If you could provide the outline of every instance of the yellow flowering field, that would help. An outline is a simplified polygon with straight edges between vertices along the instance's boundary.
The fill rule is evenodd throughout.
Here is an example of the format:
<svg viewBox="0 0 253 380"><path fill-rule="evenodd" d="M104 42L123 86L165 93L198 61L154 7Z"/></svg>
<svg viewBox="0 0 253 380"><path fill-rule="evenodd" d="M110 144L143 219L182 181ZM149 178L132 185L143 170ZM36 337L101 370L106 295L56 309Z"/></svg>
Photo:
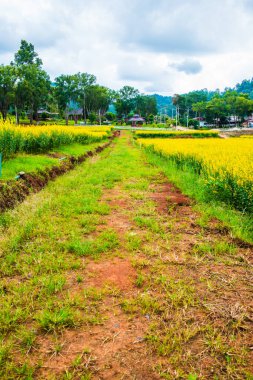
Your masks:
<svg viewBox="0 0 253 380"><path fill-rule="evenodd" d="M242 210L253 210L253 139L244 137L246 138L211 139L150 139L137 139L142 146L152 146L156 152L166 156L176 164L179 168L189 167L193 168L198 174L203 174L209 189L221 199L224 200Z"/></svg>
<svg viewBox="0 0 253 380"><path fill-rule="evenodd" d="M135 138L147 138L172 137L186 137L188 136L196 138L201 137L218 137L218 133L217 131L209 130L191 130L181 131L167 130L169 131L163 130L153 130L155 131L149 130L136 130L138 131L134 131L134 134Z"/></svg>
<svg viewBox="0 0 253 380"><path fill-rule="evenodd" d="M84 134L102 136L106 136L108 131L110 131L110 127L106 126L70 126L54 125L38 126L34 125L30 126L17 125L9 123L0 123L0 131L3 127L5 129L9 129L14 131L18 131L25 134L32 134L37 136L43 133L50 134L54 132L63 133Z"/></svg>
<svg viewBox="0 0 253 380"><path fill-rule="evenodd" d="M0 153L2 153L4 159L10 157L19 152L34 153L45 152L61 145L65 145L77 142L83 144L88 144L94 142L98 142L106 138L110 132L111 128L107 126L62 126L58 125L38 126L18 126L17 125L5 122L7 123L0 123Z"/></svg>

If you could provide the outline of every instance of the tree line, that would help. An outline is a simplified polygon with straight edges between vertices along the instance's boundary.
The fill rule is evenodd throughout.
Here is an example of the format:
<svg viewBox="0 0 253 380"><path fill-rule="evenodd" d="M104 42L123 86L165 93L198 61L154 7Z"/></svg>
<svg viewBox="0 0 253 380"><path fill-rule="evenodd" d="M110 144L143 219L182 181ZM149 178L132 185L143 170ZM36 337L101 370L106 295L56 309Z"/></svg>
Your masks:
<svg viewBox="0 0 253 380"><path fill-rule="evenodd" d="M172 98L166 97L167 105L158 103L163 100L158 95L150 96L142 94L136 89L130 86L125 86L118 91L113 90L97 83L95 75L87 73L63 74L58 76L52 82L32 44L22 39L19 50L14 56L14 60L7 65L0 65L0 112L4 121L10 113L15 114L17 123L21 122L20 117L24 114L29 117L31 123L38 122L41 110L56 114L65 119L67 125L70 116L76 120L81 117L86 123L87 119L101 123L105 118L111 121L115 119L126 121L132 114L136 113L153 123L159 105L160 119L162 114L170 112L171 117L176 119L175 124L198 126L198 119L203 118L209 124L220 126L230 123L231 119L237 124L241 123L245 117L253 113L253 80L246 80L232 88L226 88L224 92L217 91L209 91L205 89L184 94L175 94ZM114 106L114 113L108 111L110 105Z"/></svg>
<svg viewBox="0 0 253 380"><path fill-rule="evenodd" d="M137 113L147 119L152 115L157 113L156 99L154 97L142 94L136 89L130 86L125 86L118 91L113 90L98 84L96 77L92 74L79 72L71 75L62 74L55 78L54 82L52 83L48 74L43 68L42 62L35 50L33 45L22 39L19 50L14 56L14 60L7 65L0 65L0 112L4 121L5 121L9 112L15 113L17 125L19 123L21 115L25 113L29 118L31 123L38 122L39 116L39 111L43 109L53 113L59 113L60 117L65 118L67 124L71 114L75 120L81 114L85 122L87 118L95 121L96 119L101 123L102 118L106 115L112 120L115 116L111 113L107 113L110 104L114 105L118 118L126 119L132 113Z"/></svg>
<svg viewBox="0 0 253 380"><path fill-rule="evenodd" d="M253 110L253 101L251 98L251 82L253 86L253 81L244 80L241 85L237 84L234 89L232 88L226 88L223 93L218 90L211 92L205 89L197 91L193 91L186 94L175 94L173 98L173 103L175 106L178 119L181 124L185 124L193 123L193 118L204 119L209 124L219 127L224 126L232 122L237 125L243 122L244 118L252 114Z"/></svg>

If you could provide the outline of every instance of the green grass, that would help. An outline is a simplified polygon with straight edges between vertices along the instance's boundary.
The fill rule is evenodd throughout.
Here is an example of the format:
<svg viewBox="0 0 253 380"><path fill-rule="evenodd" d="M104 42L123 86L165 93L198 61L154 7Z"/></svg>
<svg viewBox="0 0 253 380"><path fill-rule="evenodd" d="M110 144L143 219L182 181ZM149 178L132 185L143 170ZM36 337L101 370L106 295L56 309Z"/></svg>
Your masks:
<svg viewBox="0 0 253 380"><path fill-rule="evenodd" d="M156 374L165 379L186 379L225 378L245 379L247 372L249 325L247 304L249 297L249 264L245 261L233 261L241 252L240 248L220 235L209 231L211 216L196 216L195 226L192 210L181 218L180 207L162 212L158 211L152 195L167 178L162 173L166 170L154 161L138 148L129 144L129 140L123 136L96 158L86 161L71 171L51 182L41 192L32 195L22 204L2 215L0 219L0 297L1 301L0 320L0 377L4 380L14 379L27 380L35 378L88 379L105 374L97 372L96 356L104 366L103 358L95 351L94 346L117 343L122 348L114 322L124 327L133 320L135 326L143 325L135 339L133 335L132 353L123 352L126 361L138 352L144 352ZM109 282L115 275L106 269L110 263L117 266L117 260L130 266L129 286L124 290ZM75 355L65 372L55 375L54 368L57 364L54 356L61 356L68 364L68 357L74 350ZM118 219L121 212L127 219L130 228L122 228ZM193 236L184 234L184 229L190 230L192 222L195 228ZM41 374L50 360L50 374ZM116 208L113 187L121 202ZM86 345L85 336L89 336L90 350ZM238 301L245 300L245 305L237 305ZM135 375L136 368L131 368L131 375ZM230 260L229 265L224 264L224 260Z"/></svg>
<svg viewBox="0 0 253 380"><path fill-rule="evenodd" d="M1 180L5 180L14 179L18 172L23 171L27 173L45 169L46 167L50 167L59 163L58 159L50 157L43 155L37 155L21 154L12 159L3 162L2 167L2 177L0 177Z"/></svg>
<svg viewBox="0 0 253 380"><path fill-rule="evenodd" d="M32 154L18 154L16 157L5 161L2 164L2 177L0 177L0 180L6 181L15 178L18 172L23 171L27 173L34 172L45 169L54 165L59 165L59 158L50 157L49 155L43 154L38 155ZM102 145L104 143L99 141L98 143L88 144L90 145L76 144L72 144L59 147L48 153L59 153L63 157L71 156L78 157L83 155L89 151L94 151L97 147Z"/></svg>
<svg viewBox="0 0 253 380"><path fill-rule="evenodd" d="M45 331L49 333L59 332L67 328L74 328L81 323L93 325L102 323L103 318L100 314L96 305L101 299L95 300L93 295L84 292L79 295L69 295L68 290L67 273L72 271L75 284L83 285L86 279L82 272L85 267L86 258L95 258L102 260L114 253L119 247L119 239L115 231L106 227L100 232L96 232L97 226L104 223L100 220L112 212L108 204L99 200L105 188L109 190L121 181L129 182L133 178L140 182L149 175L150 171L148 167L136 167L136 162L140 159L141 153L138 149L132 149L125 143L125 139L120 139L113 150L109 148L101 153L97 161L87 160L72 171L56 179L40 192L28 198L26 202L16 208L1 215L0 228L1 239L0 246L0 261L2 277L0 283L0 293L3 298L0 315L1 331L4 341L4 348L10 344L10 332L15 338L15 347L33 346L40 331ZM35 336L23 333L23 328L28 325L35 332ZM133 250L138 248L140 244L139 239L131 242ZM5 369L9 376L2 379L14 377L15 370ZM16 275L22 280L22 286L15 282ZM20 375L20 379L25 379L25 375ZM10 280L6 281L5 276L9 276ZM15 358L15 354L10 353L11 357ZM84 148L90 150L90 145ZM153 174L158 171L153 168Z"/></svg>
<svg viewBox="0 0 253 380"><path fill-rule="evenodd" d="M63 155L72 156L76 157L81 156L87 152L87 151L94 150L97 146L101 146L104 142L98 142L100 143L95 143L87 145L79 144L78 143L67 145L61 146L53 150L52 153L55 152L61 153Z"/></svg>
<svg viewBox="0 0 253 380"><path fill-rule="evenodd" d="M74 316L72 311L68 308L64 308L57 310L53 311L49 310L44 310L37 316L37 320L40 328L46 331L46 332L50 332L68 327L74 327L78 324L77 323Z"/></svg>

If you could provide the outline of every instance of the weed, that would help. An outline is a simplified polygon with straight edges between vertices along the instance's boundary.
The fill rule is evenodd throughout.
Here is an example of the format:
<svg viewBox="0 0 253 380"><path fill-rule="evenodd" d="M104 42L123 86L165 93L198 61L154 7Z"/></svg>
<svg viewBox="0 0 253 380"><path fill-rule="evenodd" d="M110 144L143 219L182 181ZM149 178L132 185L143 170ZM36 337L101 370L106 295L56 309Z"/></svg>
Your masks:
<svg viewBox="0 0 253 380"><path fill-rule="evenodd" d="M66 282L66 280L64 276L60 275L56 275L52 276L49 276L49 277L42 280L42 284L45 292L49 294L55 294L61 291L63 288Z"/></svg>
<svg viewBox="0 0 253 380"><path fill-rule="evenodd" d="M28 330L24 328L24 329L19 332L17 336L17 338L20 342L20 344L23 350L27 353L35 346L36 336L35 330Z"/></svg>
<svg viewBox="0 0 253 380"><path fill-rule="evenodd" d="M129 233L127 236L127 249L132 252L140 250L142 244L142 240L138 235L133 233Z"/></svg>
<svg viewBox="0 0 253 380"><path fill-rule="evenodd" d="M143 216L136 216L134 219L134 220L139 227L143 228L147 228L153 232L156 233L160 233L161 231L161 227L158 222L155 218L141 217Z"/></svg>
<svg viewBox="0 0 253 380"><path fill-rule="evenodd" d="M75 327L78 323L78 321L76 317L73 313L69 308L63 308L61 309L52 311L50 310L43 310L36 318L38 322L40 327L44 330L48 332L50 332L68 327Z"/></svg>
<svg viewBox="0 0 253 380"><path fill-rule="evenodd" d="M83 280L82 276L78 275L77 278L77 283L82 283L83 281Z"/></svg>
<svg viewBox="0 0 253 380"><path fill-rule="evenodd" d="M135 283L138 288L141 288L143 285L145 279L143 275L139 273L136 279Z"/></svg>
<svg viewBox="0 0 253 380"><path fill-rule="evenodd" d="M77 254L79 256L98 256L102 253L104 253L118 247L119 243L118 237L114 231L110 230L106 230L101 233L97 239L91 240L81 241L76 239L76 240L69 243L67 245L69 252Z"/></svg>

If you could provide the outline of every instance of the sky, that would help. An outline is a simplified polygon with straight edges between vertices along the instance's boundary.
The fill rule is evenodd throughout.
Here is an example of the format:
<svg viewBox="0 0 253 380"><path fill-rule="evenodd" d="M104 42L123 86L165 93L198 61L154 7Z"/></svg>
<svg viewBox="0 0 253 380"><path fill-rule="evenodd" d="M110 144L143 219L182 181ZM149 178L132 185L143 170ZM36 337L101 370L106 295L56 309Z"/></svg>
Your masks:
<svg viewBox="0 0 253 380"><path fill-rule="evenodd" d="M171 95L204 88L211 90L233 86L244 79L251 79L253 75L253 0L35 0L0 0L0 63L7 64L12 60L20 45L20 40L24 39L33 44L43 62L44 68L49 74L52 80L60 74L72 74L78 72L86 72L96 75L98 83L117 90L126 85L134 86L144 93L158 93L164 95Z"/></svg>

